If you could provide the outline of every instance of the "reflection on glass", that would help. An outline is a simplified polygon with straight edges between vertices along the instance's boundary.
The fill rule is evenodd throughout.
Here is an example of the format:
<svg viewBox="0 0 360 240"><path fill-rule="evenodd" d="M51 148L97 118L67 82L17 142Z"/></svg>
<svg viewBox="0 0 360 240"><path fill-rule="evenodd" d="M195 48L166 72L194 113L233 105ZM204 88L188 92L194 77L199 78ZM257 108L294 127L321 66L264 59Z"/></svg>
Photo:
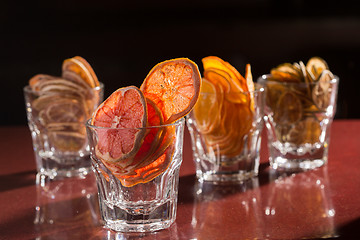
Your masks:
<svg viewBox="0 0 360 240"><path fill-rule="evenodd" d="M267 204L264 207L264 213L266 237L278 239L309 238L319 238L336 237L334 221L335 211L332 204L331 195L329 191L329 181L327 173L327 167L326 167L304 173L284 175L280 174L274 170L270 172L270 180L274 181L269 189Z"/></svg>
<svg viewBox="0 0 360 240"><path fill-rule="evenodd" d="M261 235L262 230L261 207L261 195L259 187L259 182L257 178L253 178L243 183L227 185L216 185L205 182L197 182L194 190L195 200L194 204L191 224L193 229L193 239L254 239Z"/></svg>
<svg viewBox="0 0 360 240"><path fill-rule="evenodd" d="M92 229L99 224L99 212L97 200L97 192L95 178L93 174L90 174L83 178L71 178L60 181L52 181L47 178L41 179L41 175L37 176L37 184L36 188L37 194L37 201L35 211L35 217L34 221L37 239L86 239L87 236L91 236Z"/></svg>

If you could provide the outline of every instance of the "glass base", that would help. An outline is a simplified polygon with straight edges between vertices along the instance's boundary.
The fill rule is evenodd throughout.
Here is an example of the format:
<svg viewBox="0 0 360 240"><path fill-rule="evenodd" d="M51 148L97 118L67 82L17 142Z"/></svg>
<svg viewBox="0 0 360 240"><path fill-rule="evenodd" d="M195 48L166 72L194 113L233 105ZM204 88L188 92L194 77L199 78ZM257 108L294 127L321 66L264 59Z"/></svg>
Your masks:
<svg viewBox="0 0 360 240"><path fill-rule="evenodd" d="M275 143L269 144L270 156L269 158L270 162L270 166L274 169L288 171L304 171L314 169L322 166L327 163L328 149L328 144L308 144L297 146L286 143L282 144L278 142L273 142Z"/></svg>
<svg viewBox="0 0 360 240"><path fill-rule="evenodd" d="M249 179L258 175L258 173L254 171L249 172L243 171L229 172L225 172L209 171L203 172L199 170L196 173L199 182L211 182L218 183L237 182L241 182Z"/></svg>
<svg viewBox="0 0 360 240"><path fill-rule="evenodd" d="M85 176L92 171L91 168L91 161L89 155L81 156L65 156L60 159L52 156L48 154L43 154L39 153L36 157L38 169L38 173L51 179L58 179L70 177L75 177L79 176L80 177Z"/></svg>
<svg viewBox="0 0 360 240"><path fill-rule="evenodd" d="M111 229L115 231L126 232L151 232L160 230L168 228L175 221L176 215L176 203L174 199L165 203L157 207L150 207L150 210L148 209L132 207L125 208L123 207L107 205L104 201L101 205L101 207L103 214L103 219L105 222L105 228Z"/></svg>
<svg viewBox="0 0 360 240"><path fill-rule="evenodd" d="M278 157L274 158L270 158L270 165L273 169L291 171L304 171L314 169L323 166L328 161L325 159L288 159L281 157Z"/></svg>
<svg viewBox="0 0 360 240"><path fill-rule="evenodd" d="M97 166L93 163L93 169L97 179L99 202L101 217L106 228L116 231L123 232L152 232L168 228L175 221L176 217L178 189L179 175L179 166L172 171L166 171L151 181L146 183L140 183L131 187L124 187L115 176L106 177L99 171Z"/></svg>
<svg viewBox="0 0 360 240"><path fill-rule="evenodd" d="M258 175L259 160L258 156L237 157L229 159L223 158L221 163L220 161L216 162L210 160L205 155L201 158L195 153L196 173L197 178L201 182L206 181L210 181L215 183L228 182L241 182Z"/></svg>

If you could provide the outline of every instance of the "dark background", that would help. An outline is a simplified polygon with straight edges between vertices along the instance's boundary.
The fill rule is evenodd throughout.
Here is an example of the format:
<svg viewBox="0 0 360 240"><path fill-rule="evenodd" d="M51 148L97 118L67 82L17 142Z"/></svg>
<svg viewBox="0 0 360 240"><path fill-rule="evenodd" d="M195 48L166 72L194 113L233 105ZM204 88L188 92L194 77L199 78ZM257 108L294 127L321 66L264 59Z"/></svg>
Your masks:
<svg viewBox="0 0 360 240"><path fill-rule="evenodd" d="M211 55L218 56L232 64L243 74L246 63L250 63L255 78L269 71L280 63L306 61L313 56L319 56L325 59L333 73L340 77L340 85L336 118L360 118L359 98L360 94L360 8L351 1L332 1L299 0L293 1L277 0L250 0L238 1L232 0L135 1L105 1L83 0L70 2L59 0L39 0L20 3L16 1L2 1L0 5L0 54L1 109L0 125L26 125L26 116L22 89L31 77L39 73L54 75L60 75L63 60L78 55L84 57L92 66L98 77L105 85L105 98L118 88L130 85L140 86L150 69L159 62L178 57L187 57L196 62L202 72L201 58Z"/></svg>

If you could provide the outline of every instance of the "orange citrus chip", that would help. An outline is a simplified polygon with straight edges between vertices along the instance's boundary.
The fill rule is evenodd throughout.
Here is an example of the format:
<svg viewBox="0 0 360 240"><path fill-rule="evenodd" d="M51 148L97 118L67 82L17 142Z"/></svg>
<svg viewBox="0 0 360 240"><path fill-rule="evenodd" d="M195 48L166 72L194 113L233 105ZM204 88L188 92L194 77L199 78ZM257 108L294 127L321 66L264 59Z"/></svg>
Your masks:
<svg viewBox="0 0 360 240"><path fill-rule="evenodd" d="M162 113L164 118L164 123L169 123L173 122L189 113L195 104L198 98L200 90L201 80L197 65L187 58L179 58L171 60L165 61L158 64L150 71L140 88L146 97L154 102L158 106Z"/></svg>

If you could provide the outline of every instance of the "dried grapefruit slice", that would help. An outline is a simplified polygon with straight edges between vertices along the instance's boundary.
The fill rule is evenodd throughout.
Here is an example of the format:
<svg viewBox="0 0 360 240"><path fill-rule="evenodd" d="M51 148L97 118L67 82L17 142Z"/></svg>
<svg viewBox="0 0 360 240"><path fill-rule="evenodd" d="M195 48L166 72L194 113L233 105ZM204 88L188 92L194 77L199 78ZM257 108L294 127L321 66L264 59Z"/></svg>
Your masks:
<svg viewBox="0 0 360 240"><path fill-rule="evenodd" d="M187 58L178 58L171 60L165 61L158 64L150 71L140 88L146 97L154 102L160 109L163 115L165 124L173 122L189 113L195 104L198 98L200 90L201 80L200 74L197 65Z"/></svg>
<svg viewBox="0 0 360 240"><path fill-rule="evenodd" d="M145 99L141 91L137 87L131 86L130 87L120 88L110 95L97 109L94 113L91 122L92 125L105 128L98 128L98 134L99 138L97 146L97 154L102 160L110 162L118 162L124 159L129 159L135 155L141 146L142 140L145 133L145 128L147 121L147 109ZM106 129L111 127L113 129Z"/></svg>
<svg viewBox="0 0 360 240"><path fill-rule="evenodd" d="M75 57L64 60L62 67L62 73L64 77L68 76L70 75L66 72L68 71L73 72L77 74L92 88L96 87L100 85L96 75L94 71L88 62L83 58L79 56L75 56Z"/></svg>

